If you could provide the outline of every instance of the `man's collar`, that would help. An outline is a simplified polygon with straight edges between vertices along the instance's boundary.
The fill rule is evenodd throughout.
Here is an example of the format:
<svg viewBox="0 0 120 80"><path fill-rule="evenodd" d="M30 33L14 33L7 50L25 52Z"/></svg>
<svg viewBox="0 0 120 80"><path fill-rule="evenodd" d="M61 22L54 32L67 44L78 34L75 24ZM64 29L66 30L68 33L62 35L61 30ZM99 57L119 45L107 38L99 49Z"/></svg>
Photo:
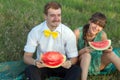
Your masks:
<svg viewBox="0 0 120 80"><path fill-rule="evenodd" d="M45 30L50 30L47 25L46 21L44 21L43 24L44 25L41 31L43 32ZM54 31L61 33L62 29L62 24L60 23L56 29Z"/></svg>

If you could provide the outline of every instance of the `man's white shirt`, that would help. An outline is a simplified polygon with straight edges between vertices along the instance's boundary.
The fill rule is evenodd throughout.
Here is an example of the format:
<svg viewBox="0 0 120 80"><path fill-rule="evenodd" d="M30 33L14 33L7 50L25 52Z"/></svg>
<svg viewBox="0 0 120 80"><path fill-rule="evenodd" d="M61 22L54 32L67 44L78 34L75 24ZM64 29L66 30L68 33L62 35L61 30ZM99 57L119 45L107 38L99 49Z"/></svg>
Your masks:
<svg viewBox="0 0 120 80"><path fill-rule="evenodd" d="M24 51L26 52L35 53L36 50L37 56L37 60L39 60L40 56L40 54L50 51L57 51L65 55L66 55L67 58L71 58L79 56L78 55L76 42L76 38L74 34L71 29L70 29L66 26L62 24L59 24L59 25L54 31L58 32L58 36L55 40L51 35L50 37L46 37L43 32L45 31L43 30L49 30L48 26L47 25L45 20L44 22L39 25L35 27L29 32L26 45L25 44Z"/></svg>

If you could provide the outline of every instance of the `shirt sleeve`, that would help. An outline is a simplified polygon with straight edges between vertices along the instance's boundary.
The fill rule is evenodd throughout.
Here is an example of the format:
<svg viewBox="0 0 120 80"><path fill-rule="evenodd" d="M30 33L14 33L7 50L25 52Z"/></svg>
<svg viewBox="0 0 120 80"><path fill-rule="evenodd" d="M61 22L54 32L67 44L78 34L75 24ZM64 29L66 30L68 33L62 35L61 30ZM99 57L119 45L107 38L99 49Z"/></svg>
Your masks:
<svg viewBox="0 0 120 80"><path fill-rule="evenodd" d="M24 48L25 53L26 52L29 52L34 53L36 49L37 43L37 35L35 30L31 30L28 35L27 40L27 42Z"/></svg>
<svg viewBox="0 0 120 80"><path fill-rule="evenodd" d="M71 31L67 37L66 45L66 49L67 57L70 58L77 57L78 55L77 47L76 42L76 38L73 32Z"/></svg>

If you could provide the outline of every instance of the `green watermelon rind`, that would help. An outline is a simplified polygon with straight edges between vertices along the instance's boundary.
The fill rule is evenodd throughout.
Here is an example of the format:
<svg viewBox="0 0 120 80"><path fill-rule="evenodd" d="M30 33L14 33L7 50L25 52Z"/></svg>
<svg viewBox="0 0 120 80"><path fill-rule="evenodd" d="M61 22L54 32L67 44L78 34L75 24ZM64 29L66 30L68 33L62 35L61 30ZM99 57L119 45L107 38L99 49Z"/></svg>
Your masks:
<svg viewBox="0 0 120 80"><path fill-rule="evenodd" d="M111 45L111 40L107 40L109 44L107 44L109 45L103 48L98 48L92 45L91 42L88 42L91 48L93 48L93 49L102 51L108 49ZM102 41L101 42L102 44Z"/></svg>
<svg viewBox="0 0 120 80"><path fill-rule="evenodd" d="M56 68L61 66L66 60L66 56L62 54L61 54L63 57L62 61L60 61L62 62L58 64L53 66L54 65L49 65L46 63L45 63L42 61L44 63L42 64L49 68ZM41 61L42 59L43 54L39 57L41 57Z"/></svg>

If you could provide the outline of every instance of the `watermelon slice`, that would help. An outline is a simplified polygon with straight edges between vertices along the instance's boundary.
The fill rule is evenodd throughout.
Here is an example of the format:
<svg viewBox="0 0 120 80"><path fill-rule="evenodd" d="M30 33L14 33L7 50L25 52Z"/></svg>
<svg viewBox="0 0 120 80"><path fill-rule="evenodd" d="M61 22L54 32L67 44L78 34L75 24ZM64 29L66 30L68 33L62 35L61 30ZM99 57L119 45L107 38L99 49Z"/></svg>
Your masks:
<svg viewBox="0 0 120 80"><path fill-rule="evenodd" d="M52 51L48 52L47 52L41 55L41 59L43 63L46 67L52 68L56 68L60 66L62 65L60 64L63 64L65 62L66 58L66 56L58 52Z"/></svg>
<svg viewBox="0 0 120 80"><path fill-rule="evenodd" d="M90 47L91 47L96 50L104 50L108 49L111 45L111 40L106 40L102 41L92 42L89 42Z"/></svg>

